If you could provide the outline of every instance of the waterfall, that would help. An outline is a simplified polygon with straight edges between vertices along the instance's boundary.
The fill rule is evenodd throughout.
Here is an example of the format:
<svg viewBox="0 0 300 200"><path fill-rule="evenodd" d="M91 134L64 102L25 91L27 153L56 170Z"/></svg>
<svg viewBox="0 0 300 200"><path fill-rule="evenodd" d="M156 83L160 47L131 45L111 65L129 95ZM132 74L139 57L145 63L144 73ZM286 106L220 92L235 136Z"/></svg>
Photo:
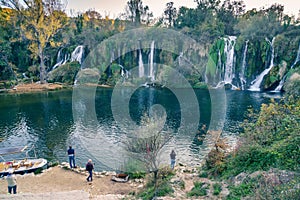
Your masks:
<svg viewBox="0 0 300 200"><path fill-rule="evenodd" d="M275 90L271 92L280 92L284 84L287 74L282 78L282 79L279 84L275 89Z"/></svg>
<svg viewBox="0 0 300 200"><path fill-rule="evenodd" d="M234 49L236 38L236 36L229 36L228 38L224 38L225 42L224 53L225 51L226 57L225 70L224 79L224 83L227 84L232 84L232 81L234 77L233 69L234 67Z"/></svg>
<svg viewBox="0 0 300 200"><path fill-rule="evenodd" d="M247 40L245 46L244 52L243 53L243 57L241 71L239 75L240 77L241 87L243 91L245 88L246 80L245 76L246 64L246 57L247 53L248 45L249 40Z"/></svg>
<svg viewBox="0 0 300 200"><path fill-rule="evenodd" d="M287 75L286 73L284 76L277 87L276 87L274 91L271 92L279 92L283 89L282 88L284 85ZM299 47L298 49L296 58L294 63L292 64L291 69L293 69L293 68L300 60L300 44L299 42Z"/></svg>
<svg viewBox="0 0 300 200"><path fill-rule="evenodd" d="M249 89L251 91L260 91L260 86L263 80L264 76L268 74L270 72L274 65L274 46L275 36L272 40L272 42L267 38L266 37L266 41L269 42L271 49L272 54L271 55L271 59L270 66L266 69L253 81L252 80L252 84Z"/></svg>
<svg viewBox="0 0 300 200"><path fill-rule="evenodd" d="M223 87L226 84L230 84L232 87L232 89L236 89L237 87L232 84L233 79L235 75L234 74L234 61L235 57L234 52L234 48L236 41L236 36L228 36L227 38L223 38L224 42L225 42L224 51L225 57L226 55L226 60L224 64L222 64L221 55L221 53L219 49L218 55L218 59L217 68L221 71L220 76L219 82L215 88Z"/></svg>
<svg viewBox="0 0 300 200"><path fill-rule="evenodd" d="M114 51L111 51L111 55L110 62L111 64L115 59Z"/></svg>
<svg viewBox="0 0 300 200"><path fill-rule="evenodd" d="M151 81L154 81L155 80L154 73L154 61L153 63L154 59L154 51L155 43L156 42L152 41L151 46L150 53L148 57L148 61L149 65L148 64L149 68L149 76L151 79Z"/></svg>
<svg viewBox="0 0 300 200"><path fill-rule="evenodd" d="M65 57L62 55L62 52L63 48L62 48L58 51L56 64L52 67L52 71L53 70L58 67L64 64L65 64L67 56L66 58L66 54Z"/></svg>
<svg viewBox="0 0 300 200"><path fill-rule="evenodd" d="M144 67L143 63L142 52L140 48L139 50L139 64L138 62L139 76L140 78L144 76Z"/></svg>
<svg viewBox="0 0 300 200"><path fill-rule="evenodd" d="M292 70L293 68L300 60L300 44L299 42L299 46L297 54L296 59L292 66L291 67Z"/></svg>
<svg viewBox="0 0 300 200"><path fill-rule="evenodd" d="M79 47L78 45L72 53L71 56L71 62L76 61L78 61L81 65L82 63L83 55L84 51L84 47L83 45L79 45Z"/></svg>

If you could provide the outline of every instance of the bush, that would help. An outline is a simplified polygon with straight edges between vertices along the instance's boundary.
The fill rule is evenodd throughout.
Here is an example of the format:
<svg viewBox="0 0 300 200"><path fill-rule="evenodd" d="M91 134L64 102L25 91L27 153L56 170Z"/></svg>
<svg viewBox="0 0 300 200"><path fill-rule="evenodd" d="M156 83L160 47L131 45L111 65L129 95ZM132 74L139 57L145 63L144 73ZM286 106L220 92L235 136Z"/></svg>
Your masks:
<svg viewBox="0 0 300 200"><path fill-rule="evenodd" d="M216 184L213 184L213 195L219 195L220 194L222 190L222 186L218 183L214 183Z"/></svg>
<svg viewBox="0 0 300 200"><path fill-rule="evenodd" d="M190 197L197 196L195 197L200 196L206 196L207 194L207 192L208 186L204 187L205 185L205 183L198 182L194 182L194 186L191 191L187 193L187 196Z"/></svg>
<svg viewBox="0 0 300 200"><path fill-rule="evenodd" d="M208 176L208 172L206 171L202 171L199 175L200 178L207 178Z"/></svg>
<svg viewBox="0 0 300 200"><path fill-rule="evenodd" d="M236 175L242 172L251 172L261 170L268 170L271 168L276 168L296 171L300 169L300 151L299 147L300 139L300 125L299 121L300 117L300 99L295 99L292 98L286 99L278 103L272 100L270 104L263 104L259 115L252 111L249 112L248 119L243 124L244 133L242 135L241 144L238 150L233 154L227 157L222 175ZM219 172L219 168L212 161L209 166L215 171ZM215 156L214 158L219 158Z"/></svg>

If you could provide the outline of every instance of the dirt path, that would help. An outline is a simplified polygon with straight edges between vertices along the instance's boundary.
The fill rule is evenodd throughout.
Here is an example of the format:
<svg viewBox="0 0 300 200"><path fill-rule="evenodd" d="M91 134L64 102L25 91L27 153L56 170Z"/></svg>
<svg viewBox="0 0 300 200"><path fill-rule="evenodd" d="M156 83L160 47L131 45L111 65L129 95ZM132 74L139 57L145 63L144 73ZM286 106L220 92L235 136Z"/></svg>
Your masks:
<svg viewBox="0 0 300 200"><path fill-rule="evenodd" d="M123 183L119 183L111 181L111 176L104 176L100 178L94 177L93 183L89 184L86 180L86 176L67 170L61 168L57 166L47 170L47 172L37 175L28 174L22 176L17 174L17 193L30 193L35 194L52 193L74 191L82 191L86 194L88 194L90 198L100 195L114 194L115 195L127 195L129 192L137 190L137 185L131 182ZM5 179L0 179L0 194L7 194L7 183Z"/></svg>

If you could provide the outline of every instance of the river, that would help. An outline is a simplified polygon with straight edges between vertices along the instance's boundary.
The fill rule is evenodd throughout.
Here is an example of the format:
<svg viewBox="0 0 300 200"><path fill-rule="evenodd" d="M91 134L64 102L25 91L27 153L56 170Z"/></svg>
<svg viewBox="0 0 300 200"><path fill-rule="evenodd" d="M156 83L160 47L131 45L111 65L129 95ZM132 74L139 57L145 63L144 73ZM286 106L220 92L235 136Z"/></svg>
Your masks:
<svg viewBox="0 0 300 200"><path fill-rule="evenodd" d="M113 89L107 88L98 88L92 96L93 100L91 106L84 103L78 104L78 96L74 96L73 90L66 90L46 92L17 94L0 94L0 137L4 139L0 144L0 148L13 146L34 145L38 156L43 157L51 161L67 161L66 151L70 144L75 148L77 165L83 166L89 157L94 160L96 170L122 170L126 164L124 153L124 142L127 138L127 129L117 124L112 111L112 101ZM176 97L173 91L167 89L141 88L134 92L130 98L128 107L131 119L138 124L143 114L148 112L149 108L158 103L165 109L166 117L166 125L174 132L174 136L162 151L160 157L161 163L169 163L168 155L171 149L175 149L178 161L191 165L197 165L207 153L205 145L195 142L195 131L180 133L180 127L186 125L181 123L184 105ZM272 98L280 98L280 95L245 91L226 91L223 99L218 99L218 103L221 108L214 107L218 110L224 108L224 118L221 124L211 126L210 129L223 129L222 137L226 138L229 144L233 145L240 130L239 126L245 117L246 111L250 106L258 110L262 103L266 103ZM195 94L197 98L200 113L199 125L212 123L212 95L207 90L195 89ZM187 108L192 112L193 108L186 99ZM88 112L89 117L84 116L79 110L86 109L85 116ZM85 117L85 120L77 120ZM87 120L94 123L86 123Z"/></svg>

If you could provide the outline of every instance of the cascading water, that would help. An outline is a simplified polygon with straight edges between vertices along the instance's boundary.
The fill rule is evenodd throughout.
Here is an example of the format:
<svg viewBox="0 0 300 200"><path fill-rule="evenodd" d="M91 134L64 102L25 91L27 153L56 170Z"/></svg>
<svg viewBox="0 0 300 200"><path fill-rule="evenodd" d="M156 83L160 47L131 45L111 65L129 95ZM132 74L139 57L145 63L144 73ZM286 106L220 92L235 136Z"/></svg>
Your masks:
<svg viewBox="0 0 300 200"><path fill-rule="evenodd" d="M64 63L64 57L62 55L62 50L61 48L58 52L57 59L57 61L56 64L52 67L52 71L53 70L59 66L62 65L63 61Z"/></svg>
<svg viewBox="0 0 300 200"><path fill-rule="evenodd" d="M223 38L223 39L225 43L224 49L224 53L226 57L226 61L223 65L221 59L221 53L219 50L218 59L218 68L221 72L220 74L221 78L220 79L221 81L217 84L216 88L218 88L224 86L225 84L229 84L233 86L233 88L238 88L232 84L232 81L234 77L234 48L236 41L236 36L228 36L227 38Z"/></svg>
<svg viewBox="0 0 300 200"><path fill-rule="evenodd" d="M83 55L84 51L84 47L83 45L79 45L79 47L78 45L72 53L71 56L71 62L76 61L78 61L81 65L82 63Z"/></svg>
<svg viewBox="0 0 300 200"><path fill-rule="evenodd" d="M296 64L300 61L300 44L299 42L299 46L296 59L292 66L291 67L292 70Z"/></svg>
<svg viewBox="0 0 300 200"><path fill-rule="evenodd" d="M247 53L248 45L249 40L247 40L245 46L245 48L243 54L243 58L242 62L241 71L239 75L240 77L241 89L244 90L245 88L246 80L245 76L246 64L246 57Z"/></svg>
<svg viewBox="0 0 300 200"><path fill-rule="evenodd" d="M224 79L224 83L227 84L232 84L232 81L234 77L233 69L234 67L234 49L236 38L235 36L229 36L228 38L224 38L225 42L224 53L225 51L226 57L225 70Z"/></svg>
<svg viewBox="0 0 300 200"><path fill-rule="evenodd" d="M277 87L276 87L274 91L271 92L280 92L282 89L284 85L287 75L286 73L284 76ZM293 69L296 64L300 61L300 44L299 42L299 46L296 58L294 63L292 64L291 69Z"/></svg>
<svg viewBox="0 0 300 200"><path fill-rule="evenodd" d="M64 56L62 50L64 49L62 48L58 51L57 60L57 61L55 65L53 66L51 70L53 70L62 65L66 64L66 63L70 58L70 54L65 54Z"/></svg>
<svg viewBox="0 0 300 200"><path fill-rule="evenodd" d="M139 73L139 78L143 77L144 75L144 67L143 63L142 52L140 48L139 51L139 61L138 65Z"/></svg>
<svg viewBox="0 0 300 200"><path fill-rule="evenodd" d="M282 79L279 84L275 89L275 90L271 92L280 92L283 86L287 75L285 75Z"/></svg>
<svg viewBox="0 0 300 200"><path fill-rule="evenodd" d="M150 52L148 60L149 66L148 64L149 68L149 76L151 79L151 81L154 81L155 80L154 71L154 52L155 42L153 41L152 40Z"/></svg>
<svg viewBox="0 0 300 200"><path fill-rule="evenodd" d="M266 37L266 41L269 42L271 49L271 59L270 66L266 69L253 81L252 80L252 84L248 90L253 91L260 91L260 86L263 80L264 76L268 74L270 72L274 65L274 48L275 36L272 40L272 42L267 38Z"/></svg>

